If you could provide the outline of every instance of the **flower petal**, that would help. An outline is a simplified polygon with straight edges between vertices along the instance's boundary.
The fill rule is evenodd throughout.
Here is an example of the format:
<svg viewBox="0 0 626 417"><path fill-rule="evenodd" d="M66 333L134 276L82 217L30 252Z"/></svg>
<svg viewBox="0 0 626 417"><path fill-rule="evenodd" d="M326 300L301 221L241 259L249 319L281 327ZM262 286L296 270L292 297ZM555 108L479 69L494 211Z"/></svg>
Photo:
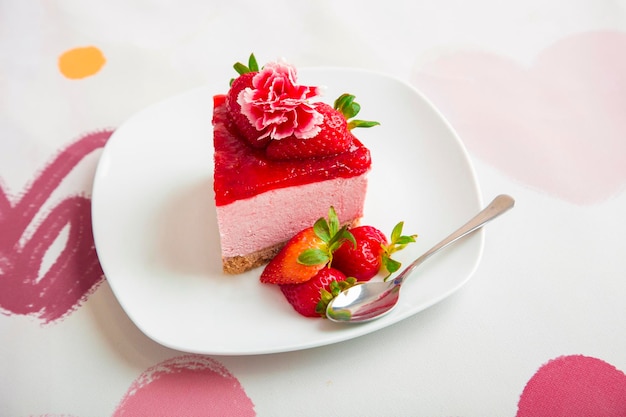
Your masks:
<svg viewBox="0 0 626 417"><path fill-rule="evenodd" d="M252 78L252 88L246 88L239 94L237 100L242 112L256 129L260 131L266 130L262 137L269 136L273 139L279 140L292 135L302 139L313 137L321 130L320 126L323 121L323 116L312 107L309 100L316 97L320 94L320 88L300 85L296 83L297 75L295 67L283 62L267 63L264 68Z"/></svg>

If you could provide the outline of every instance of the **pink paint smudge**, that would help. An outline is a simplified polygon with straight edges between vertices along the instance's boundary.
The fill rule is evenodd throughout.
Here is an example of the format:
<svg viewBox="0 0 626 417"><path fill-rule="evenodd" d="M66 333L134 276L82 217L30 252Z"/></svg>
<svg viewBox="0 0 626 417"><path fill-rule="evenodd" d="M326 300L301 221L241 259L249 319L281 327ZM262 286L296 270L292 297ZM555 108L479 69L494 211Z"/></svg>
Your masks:
<svg viewBox="0 0 626 417"><path fill-rule="evenodd" d="M255 417L254 405L248 397L238 381L226 368L216 361L207 357L190 355L173 358L160 363L141 374L129 389L112 417L147 415L156 417L161 416L173 417L180 416L188 416L209 417L216 416Z"/></svg>
<svg viewBox="0 0 626 417"><path fill-rule="evenodd" d="M91 227L91 202L87 197L71 196L64 199L50 210L39 224L33 225L34 231L28 240L22 241L27 229L46 201L61 182L84 157L104 145L113 131L104 131L88 134L61 150L51 163L44 168L13 204L4 190L0 187L0 285L0 309L4 314L33 315L48 324L72 312L103 281L103 274L96 254ZM42 277L39 273L43 259L47 251L66 226L69 231L65 246Z"/></svg>
<svg viewBox="0 0 626 417"><path fill-rule="evenodd" d="M611 365L599 359L578 355L560 357L552 360L540 368L527 384L520 398L516 417L626 417L626 375Z"/></svg>
<svg viewBox="0 0 626 417"><path fill-rule="evenodd" d="M624 190L626 183L626 119L623 114L626 104L626 33L613 31L579 33L560 40L540 53L529 69L510 59L489 53L461 52L442 57L413 72L412 82L436 104L448 118L472 153L514 178L534 188L575 204L590 204L600 202Z"/></svg>
<svg viewBox="0 0 626 417"><path fill-rule="evenodd" d="M216 416L255 417L254 405L236 378L219 362L204 356L189 355L172 358L145 370L132 384L111 417L135 416L139 415L176 417L184 416L212 417ZM520 397L516 417L626 417L626 375L611 365L599 359L580 355L558 357L543 365L527 383ZM62 417L55 414L47 414L41 417Z"/></svg>

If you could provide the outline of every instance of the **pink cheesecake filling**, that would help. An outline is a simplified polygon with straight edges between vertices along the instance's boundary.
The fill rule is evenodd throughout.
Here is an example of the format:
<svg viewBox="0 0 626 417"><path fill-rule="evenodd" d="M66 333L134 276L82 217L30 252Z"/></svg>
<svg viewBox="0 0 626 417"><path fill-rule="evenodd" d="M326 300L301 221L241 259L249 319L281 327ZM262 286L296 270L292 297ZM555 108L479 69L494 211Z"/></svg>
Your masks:
<svg viewBox="0 0 626 417"><path fill-rule="evenodd" d="M278 242L285 242L302 229L309 227L320 217L327 217L329 207L333 205L341 223L345 223L363 217L363 209L367 186L367 173L351 178L338 178L314 183L271 190L250 198L235 201L229 204L216 207L223 257L241 256L273 246ZM294 210L294 202L297 202L297 210Z"/></svg>

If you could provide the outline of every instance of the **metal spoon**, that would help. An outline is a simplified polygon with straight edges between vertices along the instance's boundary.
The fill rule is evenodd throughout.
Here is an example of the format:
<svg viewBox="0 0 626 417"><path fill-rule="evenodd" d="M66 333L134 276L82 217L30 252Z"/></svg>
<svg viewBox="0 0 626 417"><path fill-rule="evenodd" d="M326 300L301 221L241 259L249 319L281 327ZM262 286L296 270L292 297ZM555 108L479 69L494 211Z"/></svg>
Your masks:
<svg viewBox="0 0 626 417"><path fill-rule="evenodd" d="M326 313L329 320L336 322L353 323L369 321L380 317L390 312L398 301L400 288L403 282L413 270L431 256L463 237L477 230L488 222L514 206L514 199L507 195L499 195L485 208L474 217L450 235L414 261L393 279L386 282L369 282L356 285L342 292L329 303Z"/></svg>

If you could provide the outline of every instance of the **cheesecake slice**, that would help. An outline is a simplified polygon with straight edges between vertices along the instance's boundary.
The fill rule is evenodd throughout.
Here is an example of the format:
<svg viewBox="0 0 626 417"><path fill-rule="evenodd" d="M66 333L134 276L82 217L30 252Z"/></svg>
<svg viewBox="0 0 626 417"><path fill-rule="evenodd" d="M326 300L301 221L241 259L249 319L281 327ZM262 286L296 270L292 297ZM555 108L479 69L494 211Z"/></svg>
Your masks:
<svg viewBox="0 0 626 417"><path fill-rule="evenodd" d="M246 103L233 104L228 95L215 95L214 99L213 118L214 164L214 191L224 273L238 274L264 264L271 260L290 238L303 229L310 226L318 219L326 216L330 206L334 207L341 224L356 225L362 217L367 187L367 175L371 166L370 151L348 130L349 142L342 151L315 155L314 141L321 130L323 135L324 126L309 125L310 132L299 132L304 138L296 138L294 131L285 132L285 127L276 128L274 132L283 132L282 145L290 146L287 139L294 141L297 148L300 140L309 141L304 145L314 149L312 157L307 149L303 157L277 157L267 151L267 144L273 140L271 135L261 137L262 145L251 142L244 132L255 129L239 128L236 121L242 119L239 113ZM273 126L257 128L260 136ZM292 116L310 120L309 114ZM254 88L249 77L247 89Z"/></svg>

